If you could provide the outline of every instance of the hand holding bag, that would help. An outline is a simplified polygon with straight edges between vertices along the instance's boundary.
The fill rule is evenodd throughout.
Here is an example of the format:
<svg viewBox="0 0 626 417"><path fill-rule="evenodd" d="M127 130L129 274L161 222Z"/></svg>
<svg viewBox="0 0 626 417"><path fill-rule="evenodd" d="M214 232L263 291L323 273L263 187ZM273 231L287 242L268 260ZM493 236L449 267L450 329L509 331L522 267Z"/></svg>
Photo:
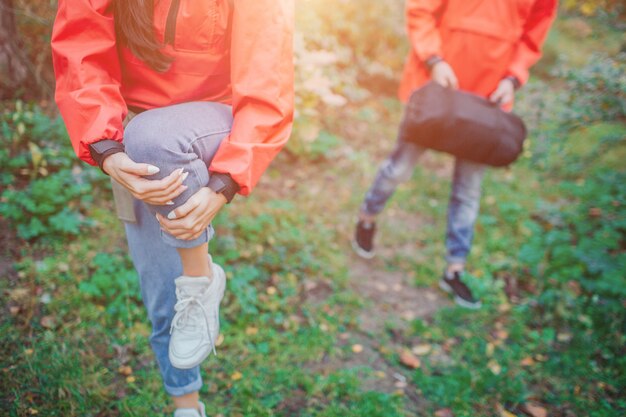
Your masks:
<svg viewBox="0 0 626 417"><path fill-rule="evenodd" d="M523 151L523 143L527 135L527 130L524 123L519 116L504 111L496 104L474 94L446 88L434 82L430 82L421 88L413 92L406 107L405 114L400 129L400 138L406 141L415 143L427 148L451 154L460 158L496 167L508 166L516 160Z"/></svg>

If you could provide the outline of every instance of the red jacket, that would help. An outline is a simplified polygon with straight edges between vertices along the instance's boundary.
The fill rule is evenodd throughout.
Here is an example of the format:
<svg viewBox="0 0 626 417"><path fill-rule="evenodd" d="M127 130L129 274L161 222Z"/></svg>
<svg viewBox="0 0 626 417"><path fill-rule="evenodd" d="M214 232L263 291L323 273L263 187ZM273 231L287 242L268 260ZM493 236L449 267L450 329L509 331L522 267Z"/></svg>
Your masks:
<svg viewBox="0 0 626 417"><path fill-rule="evenodd" d="M231 134L222 143L209 168L213 172L229 174L239 185L241 194L248 194L290 135L293 117L293 2L289 0L236 0L234 8L228 0L181 0L175 24L168 27L170 40L163 51L175 59L169 70L163 73L154 71L116 42L111 0L60 0L52 36L52 50L57 83L56 99L77 155L87 163L94 164L87 145L103 139L124 140L123 122L129 105L147 109L192 101L213 101L232 105L234 118ZM156 36L164 43L167 23L173 0L155 1L154 19Z"/></svg>
<svg viewBox="0 0 626 417"><path fill-rule="evenodd" d="M406 64L399 94L403 101L407 100L412 91L426 83L431 77L424 62L435 55L441 56L453 67L459 82L459 88L486 97L494 91L502 78L513 75L523 84L527 81L529 68L539 60L542 46L551 25L556 16L557 0L406 0L406 15L409 38L412 47Z"/></svg>

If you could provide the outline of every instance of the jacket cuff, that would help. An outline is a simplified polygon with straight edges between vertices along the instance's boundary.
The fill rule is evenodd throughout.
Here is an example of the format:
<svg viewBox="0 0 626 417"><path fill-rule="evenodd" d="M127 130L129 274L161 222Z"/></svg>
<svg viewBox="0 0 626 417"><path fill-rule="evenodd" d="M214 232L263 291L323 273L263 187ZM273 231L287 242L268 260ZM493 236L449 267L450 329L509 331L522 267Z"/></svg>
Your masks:
<svg viewBox="0 0 626 417"><path fill-rule="evenodd" d="M120 152L124 152L125 150L123 143L109 139L105 139L90 144L89 147L90 154L92 158L97 164L104 173L106 174L103 168L103 163L105 159L109 156Z"/></svg>
<svg viewBox="0 0 626 417"><path fill-rule="evenodd" d="M212 190L217 193L221 193L226 199L229 204L240 189L240 187L232 178L229 174L219 173L210 173L210 178L208 183L208 187Z"/></svg>

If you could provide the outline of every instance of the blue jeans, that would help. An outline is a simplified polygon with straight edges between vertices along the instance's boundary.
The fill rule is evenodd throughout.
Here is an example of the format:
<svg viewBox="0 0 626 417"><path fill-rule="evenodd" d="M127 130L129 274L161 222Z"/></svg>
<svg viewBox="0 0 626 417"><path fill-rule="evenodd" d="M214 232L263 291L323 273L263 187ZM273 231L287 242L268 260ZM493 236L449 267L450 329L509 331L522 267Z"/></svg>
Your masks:
<svg viewBox="0 0 626 417"><path fill-rule="evenodd" d="M464 264L471 248L475 222L478 216L481 192L481 184L486 166L481 164L457 158L455 162L451 193L448 208L446 242L447 253L446 258L448 264L457 263ZM361 210L366 214L375 215L380 213L389 199L395 191L399 184L410 179L415 166L426 149L418 145L400 139L392 153L382 164L371 187L367 193Z"/></svg>
<svg viewBox="0 0 626 417"><path fill-rule="evenodd" d="M193 241L183 241L161 231L155 216L156 211L165 216L172 210L183 203L202 187L206 186L209 180L208 167L221 142L229 133L232 123L231 107L221 104L205 102L192 102L146 111L134 117L126 127L124 141L127 153L132 160L142 163L149 163L160 168L160 172L148 179L161 179L182 166L189 174L184 184L190 188L174 200L175 206L150 206L138 200L134 201L136 223L125 222L126 233L132 260L140 278L141 292L152 326L150 342L158 362L166 392L175 397L198 391L202 385L199 367L188 370L175 369L169 361L168 352L171 322L173 318L176 300L174 280L182 274L182 266L176 248L195 247L207 242L214 233L210 227L204 235Z"/></svg>

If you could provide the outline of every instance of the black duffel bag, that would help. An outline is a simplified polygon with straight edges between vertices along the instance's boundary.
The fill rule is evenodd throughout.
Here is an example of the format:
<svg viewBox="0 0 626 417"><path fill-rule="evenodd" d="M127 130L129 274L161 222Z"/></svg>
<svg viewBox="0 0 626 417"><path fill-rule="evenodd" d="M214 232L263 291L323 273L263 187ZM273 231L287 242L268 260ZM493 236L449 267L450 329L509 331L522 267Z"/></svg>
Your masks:
<svg viewBox="0 0 626 417"><path fill-rule="evenodd" d="M399 134L401 139L418 144L424 147L451 154L460 158L497 167L507 166L516 160L522 152L527 132L524 122L517 115L503 111L499 106L483 98L473 94L443 87L432 81L421 88L413 92L406 107Z"/></svg>

